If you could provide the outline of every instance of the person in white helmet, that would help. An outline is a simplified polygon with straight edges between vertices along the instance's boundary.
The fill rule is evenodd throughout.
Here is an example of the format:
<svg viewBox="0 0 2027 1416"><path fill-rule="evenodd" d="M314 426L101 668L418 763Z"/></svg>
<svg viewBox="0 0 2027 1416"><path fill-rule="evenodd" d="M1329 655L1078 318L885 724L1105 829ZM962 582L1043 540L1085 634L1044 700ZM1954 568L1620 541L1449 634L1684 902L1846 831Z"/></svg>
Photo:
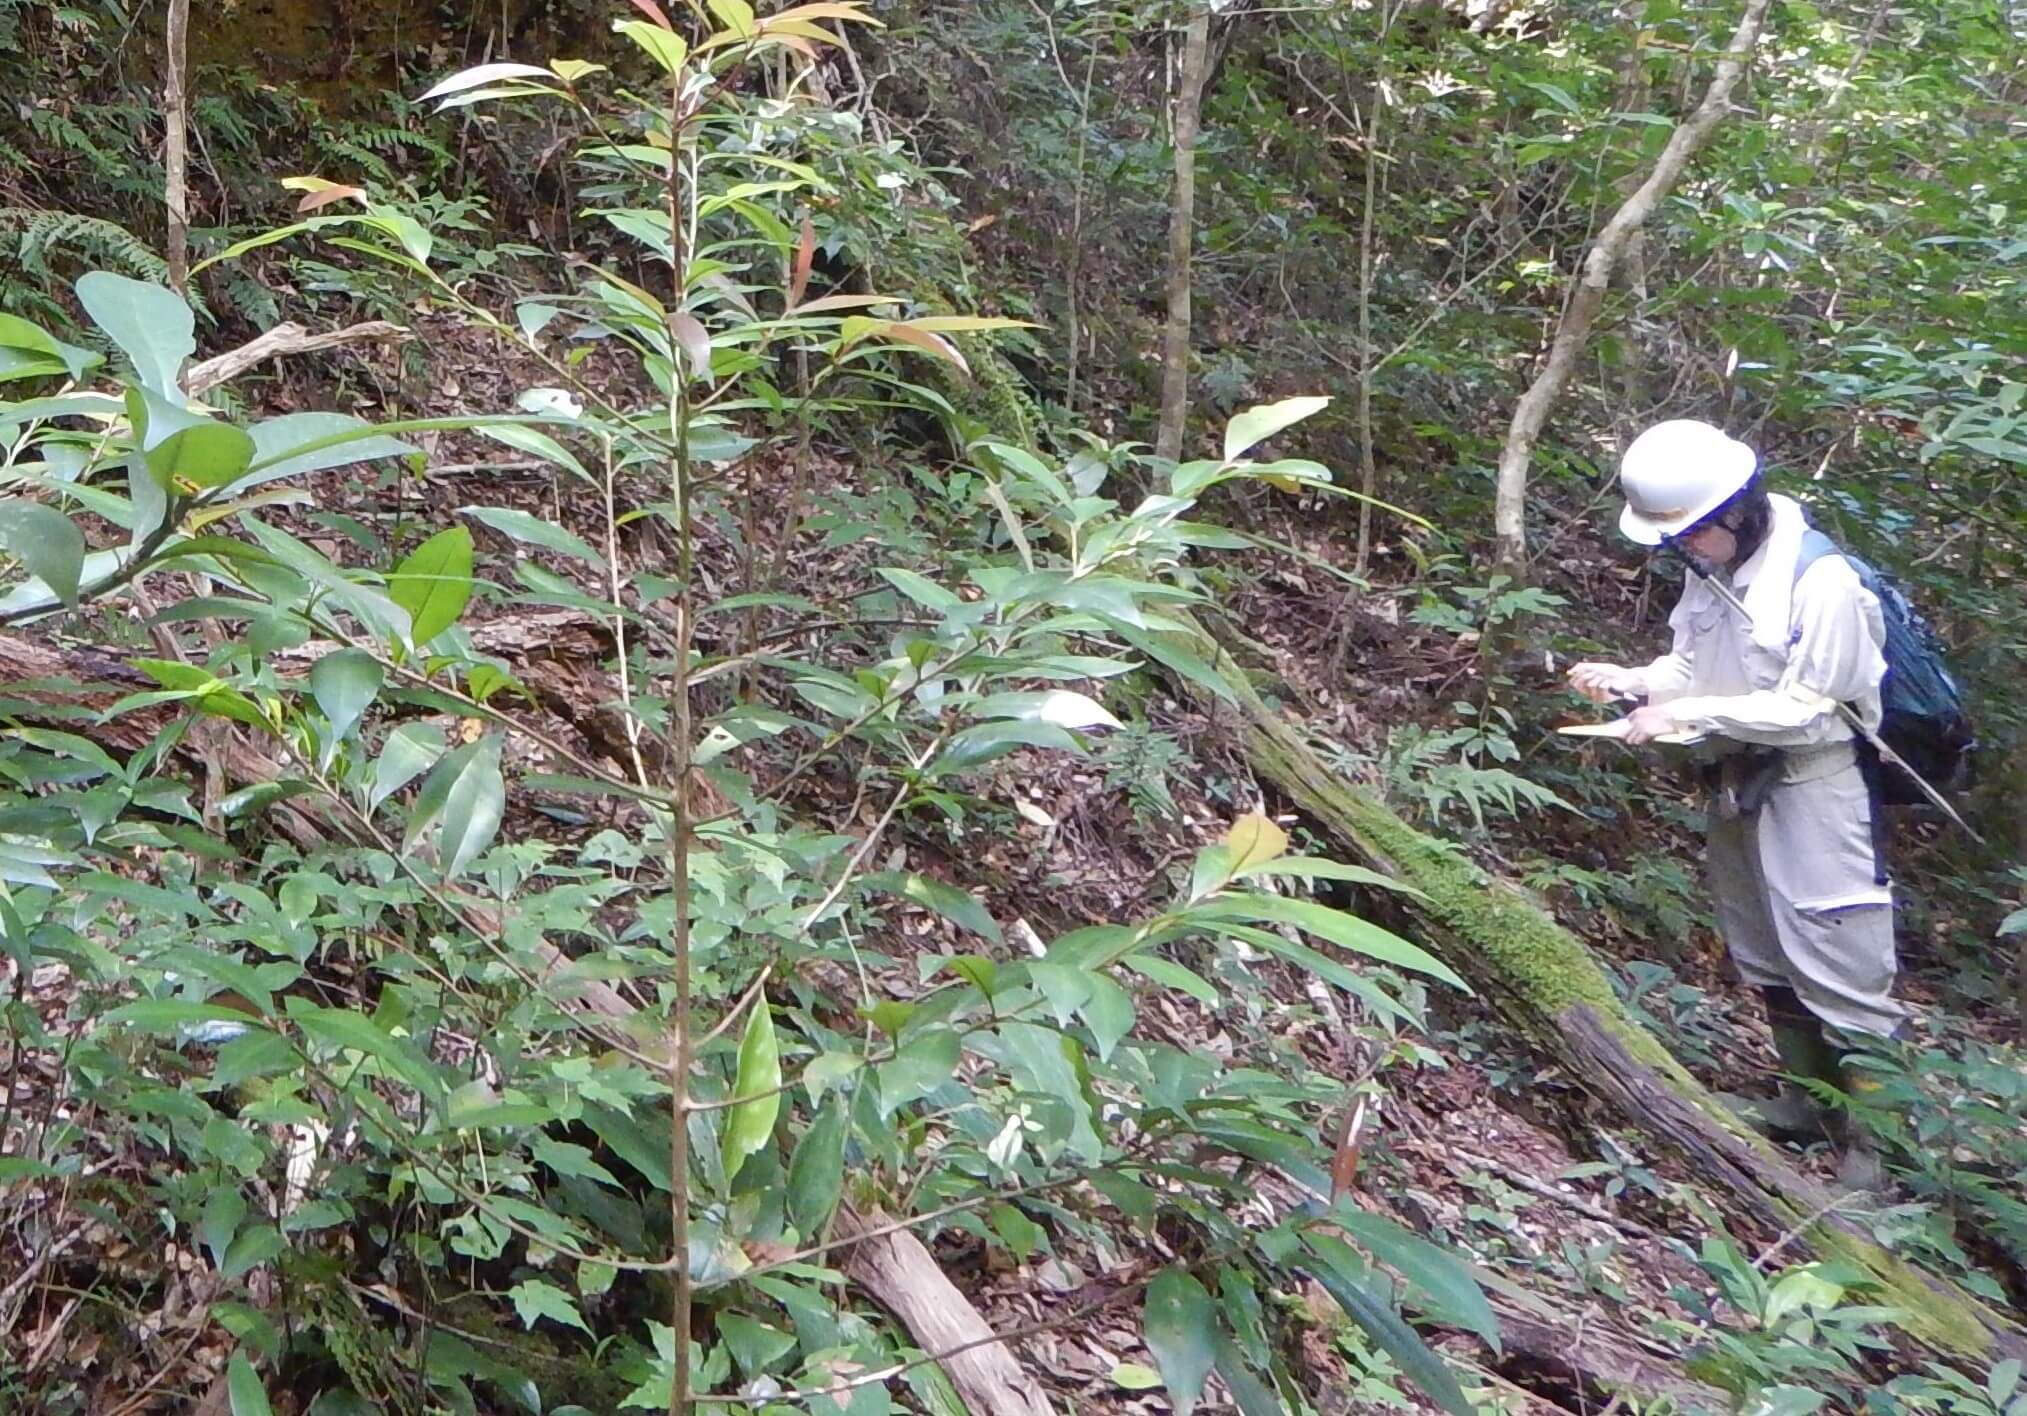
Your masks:
<svg viewBox="0 0 2027 1416"><path fill-rule="evenodd" d="M1843 1063L1838 1033L1890 1037L1902 1030L1906 1013L1891 995L1897 970L1890 887L1878 846L1876 774L1837 705L1847 703L1870 729L1880 723L1885 631L1881 606L1843 556L1823 555L1795 574L1808 522L1798 502L1766 491L1755 451L1702 421L1676 420L1655 425L1635 439L1621 459L1622 533L1639 544L1680 550L1693 570L1671 615L1670 651L1642 667L1580 662L1568 672L1573 689L1596 701L1645 700L1625 718L1626 740L1638 744L1672 732L1701 735L1701 772L1710 794L1708 873L1720 930L1741 976L1762 994L1785 1071L1852 1089L1861 1078ZM1855 1129L1834 1116L1814 1116L1840 1147L1847 1182L1876 1187L1880 1166ZM1793 1129L1810 1109L1791 1092L1763 1114ZM1725 583L1747 612L1743 616L1713 588L1712 580Z"/></svg>

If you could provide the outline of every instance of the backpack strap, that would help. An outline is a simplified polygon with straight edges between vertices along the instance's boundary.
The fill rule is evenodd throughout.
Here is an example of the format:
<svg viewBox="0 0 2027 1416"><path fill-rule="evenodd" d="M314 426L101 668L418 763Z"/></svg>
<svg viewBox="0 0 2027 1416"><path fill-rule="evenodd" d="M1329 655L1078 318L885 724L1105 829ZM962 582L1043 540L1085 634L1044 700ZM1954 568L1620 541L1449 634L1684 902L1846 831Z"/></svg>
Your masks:
<svg viewBox="0 0 2027 1416"><path fill-rule="evenodd" d="M1798 583L1810 566L1827 556L1835 556L1844 554L1834 541L1821 531L1811 527L1804 533L1795 563L1794 582Z"/></svg>

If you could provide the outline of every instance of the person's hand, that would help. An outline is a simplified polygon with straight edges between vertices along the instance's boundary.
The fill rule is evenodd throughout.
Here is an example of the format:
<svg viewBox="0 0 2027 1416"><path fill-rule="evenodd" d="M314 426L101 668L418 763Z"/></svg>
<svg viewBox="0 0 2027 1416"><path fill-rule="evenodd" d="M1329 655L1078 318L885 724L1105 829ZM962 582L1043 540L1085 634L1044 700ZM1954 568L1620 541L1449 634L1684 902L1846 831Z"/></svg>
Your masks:
<svg viewBox="0 0 2027 1416"><path fill-rule="evenodd" d="M1623 740L1632 745L1644 744L1660 736L1680 730L1681 726L1665 705L1647 705L1637 709L1622 720L1626 726Z"/></svg>
<svg viewBox="0 0 2027 1416"><path fill-rule="evenodd" d="M1594 702L1603 703L1634 694L1640 688L1638 671L1613 664L1600 662L1583 662L1571 666L1567 676L1571 689Z"/></svg>

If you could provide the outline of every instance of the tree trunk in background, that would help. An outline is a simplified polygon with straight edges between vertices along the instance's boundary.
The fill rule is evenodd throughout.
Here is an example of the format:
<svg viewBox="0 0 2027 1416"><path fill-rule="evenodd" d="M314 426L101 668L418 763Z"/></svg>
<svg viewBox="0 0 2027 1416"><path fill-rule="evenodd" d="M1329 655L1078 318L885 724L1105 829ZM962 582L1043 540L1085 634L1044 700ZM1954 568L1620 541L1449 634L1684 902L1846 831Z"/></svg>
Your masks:
<svg viewBox="0 0 2027 1416"><path fill-rule="evenodd" d="M186 83L187 63L188 0L169 0L166 19L165 108L166 128L164 158L167 219L166 252L170 286L180 295L187 294L189 271L188 244Z"/></svg>
<svg viewBox="0 0 2027 1416"><path fill-rule="evenodd" d="M1499 462L1495 506L1495 566L1517 583L1526 580L1525 497L1532 452L1555 402L1572 373L1610 285L1616 265L1661 199L1670 192L1691 160L1721 120L1755 46L1771 0L1750 0L1695 112L1673 130L1652 171L1602 228L1583 264L1579 281L1557 326L1545 365L1516 405Z"/></svg>
<svg viewBox="0 0 2027 1416"><path fill-rule="evenodd" d="M1206 72L1210 13L1207 5L1193 13L1188 23L1173 123L1175 185L1170 223L1167 321L1163 341L1163 379L1155 454L1170 460L1180 461L1188 400L1188 360L1191 324L1191 259L1194 205L1195 155L1202 91Z"/></svg>

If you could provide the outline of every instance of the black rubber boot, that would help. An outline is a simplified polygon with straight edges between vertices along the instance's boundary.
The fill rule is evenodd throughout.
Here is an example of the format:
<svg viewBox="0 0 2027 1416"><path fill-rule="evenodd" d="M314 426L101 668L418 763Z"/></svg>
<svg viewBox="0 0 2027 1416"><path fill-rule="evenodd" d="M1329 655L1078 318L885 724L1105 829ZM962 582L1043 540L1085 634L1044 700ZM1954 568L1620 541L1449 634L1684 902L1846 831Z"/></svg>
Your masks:
<svg viewBox="0 0 2027 1416"><path fill-rule="evenodd" d="M1768 987L1761 990L1774 1046L1785 1074L1840 1087L1842 1083L1838 1054L1825 1037L1820 1022L1805 1006L1791 987ZM1756 1104L1773 1133L1812 1142L1831 1138L1834 1117L1803 1087L1784 1080L1773 1098Z"/></svg>

